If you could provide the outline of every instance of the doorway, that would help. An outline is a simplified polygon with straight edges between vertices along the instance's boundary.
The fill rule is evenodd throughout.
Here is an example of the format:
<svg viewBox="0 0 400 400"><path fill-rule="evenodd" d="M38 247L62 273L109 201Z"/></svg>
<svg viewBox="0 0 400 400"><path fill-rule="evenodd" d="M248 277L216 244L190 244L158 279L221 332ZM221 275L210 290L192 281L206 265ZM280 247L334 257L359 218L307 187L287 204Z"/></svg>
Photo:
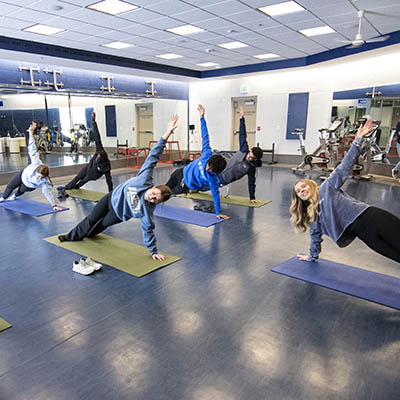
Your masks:
<svg viewBox="0 0 400 400"><path fill-rule="evenodd" d="M247 137L249 148L256 146L256 117L257 99L256 95L251 97L239 97L231 99L232 109L232 122L231 145L231 150L235 151L239 150L239 125L240 115L239 111L241 106L243 108L244 112L245 121L246 125Z"/></svg>
<svg viewBox="0 0 400 400"><path fill-rule="evenodd" d="M153 103L142 103L135 105L136 112L137 142L137 147L141 148L145 148L149 147L149 142L153 140Z"/></svg>

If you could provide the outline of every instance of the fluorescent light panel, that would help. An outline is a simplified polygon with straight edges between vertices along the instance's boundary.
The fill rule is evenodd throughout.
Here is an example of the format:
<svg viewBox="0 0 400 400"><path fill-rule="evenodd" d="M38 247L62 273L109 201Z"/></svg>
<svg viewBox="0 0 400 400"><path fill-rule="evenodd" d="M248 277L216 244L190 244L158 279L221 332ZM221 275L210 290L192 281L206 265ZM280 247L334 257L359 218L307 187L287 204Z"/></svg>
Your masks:
<svg viewBox="0 0 400 400"><path fill-rule="evenodd" d="M267 59L280 57L281 56L271 53L265 53L267 54L262 54L253 56L254 58L263 59Z"/></svg>
<svg viewBox="0 0 400 400"><path fill-rule="evenodd" d="M106 47L116 49L122 49L134 46L131 44L126 43L117 41L115 42L113 42L102 45L104 47Z"/></svg>
<svg viewBox="0 0 400 400"><path fill-rule="evenodd" d="M131 4L124 1L118 0L104 0L93 4L86 7L88 8L105 13L113 15L118 15L125 12L133 10L139 8L139 7Z"/></svg>
<svg viewBox="0 0 400 400"><path fill-rule="evenodd" d="M176 34L181 35L187 35L194 34L202 32L206 31L205 30L192 25L184 25L174 28L166 29L166 31Z"/></svg>
<svg viewBox="0 0 400 400"><path fill-rule="evenodd" d="M196 64L197 66L206 67L215 67L220 65L218 63L208 62L204 62L206 63L202 63Z"/></svg>
<svg viewBox="0 0 400 400"><path fill-rule="evenodd" d="M236 42L231 42L222 44L218 44L218 46L227 49L235 49L245 47L249 46L248 45L241 42L235 41Z"/></svg>
<svg viewBox="0 0 400 400"><path fill-rule="evenodd" d="M156 55L155 57L166 59L174 59L184 57L182 56L177 54L171 53L166 53L168 54Z"/></svg>
<svg viewBox="0 0 400 400"><path fill-rule="evenodd" d="M49 26L40 24L37 24L22 30L29 32L50 36L64 31L66 30Z"/></svg>
<svg viewBox="0 0 400 400"><path fill-rule="evenodd" d="M328 26L324 26L320 27L312 28L301 30L299 30L299 32L306 36L311 37L309 36L314 36L332 33L335 33L335 30L334 30Z"/></svg>
<svg viewBox="0 0 400 400"><path fill-rule="evenodd" d="M257 9L268 15L272 17L281 15L288 14L301 11L305 11L305 9L295 2L293 1L287 1L289 2L285 2L269 6L267 6Z"/></svg>

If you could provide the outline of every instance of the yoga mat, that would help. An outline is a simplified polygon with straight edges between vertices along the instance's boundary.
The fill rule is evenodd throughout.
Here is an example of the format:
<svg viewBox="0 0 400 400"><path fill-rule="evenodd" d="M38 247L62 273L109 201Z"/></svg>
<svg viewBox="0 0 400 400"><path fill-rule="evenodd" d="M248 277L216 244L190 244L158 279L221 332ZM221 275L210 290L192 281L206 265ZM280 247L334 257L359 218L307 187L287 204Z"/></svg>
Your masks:
<svg viewBox="0 0 400 400"><path fill-rule="evenodd" d="M89 257L99 262L110 266L135 276L140 277L160 268L180 260L181 258L169 255L166 255L166 261L161 261L153 260L147 248L116 238L102 234L98 234L95 238L88 239L86 238L81 241L71 242L59 242L57 235L43 239L51 243L87 257Z"/></svg>
<svg viewBox="0 0 400 400"><path fill-rule="evenodd" d="M91 201L97 202L103 197L107 194L105 193L99 192L83 189L73 189L69 190L66 190L67 194L74 198L78 198Z"/></svg>
<svg viewBox="0 0 400 400"><path fill-rule="evenodd" d="M323 259L313 262L302 261L296 257L294 257L275 267L271 271L278 273L314 284L372 302L392 308L400 310L400 279L390 276L361 269Z"/></svg>
<svg viewBox="0 0 400 400"><path fill-rule="evenodd" d="M229 195L228 197L220 196L220 202L223 203L231 204L235 205L252 207L257 208L262 207L262 206L271 202L271 200L261 200L261 203L252 203L249 198L237 196ZM184 197L194 199L202 200L213 201L211 193L202 192L197 193L190 193L177 195L180 197Z"/></svg>
<svg viewBox="0 0 400 400"><path fill-rule="evenodd" d="M6 321L0 317L0 332L9 328L13 326Z"/></svg>
<svg viewBox="0 0 400 400"><path fill-rule="evenodd" d="M204 227L208 227L213 225L224 221L224 219L218 219L214 213L209 213L182 208L174 207L163 204L157 206L154 213L155 216L166 218L183 222L200 226Z"/></svg>
<svg viewBox="0 0 400 400"><path fill-rule="evenodd" d="M25 200L18 197L16 200L0 202L0 207L2 207L9 210L16 211L29 215L34 216L40 216L49 214L56 213L67 210L70 208L60 207L63 209L60 211L54 211L50 203L43 203L35 201L29 200Z"/></svg>

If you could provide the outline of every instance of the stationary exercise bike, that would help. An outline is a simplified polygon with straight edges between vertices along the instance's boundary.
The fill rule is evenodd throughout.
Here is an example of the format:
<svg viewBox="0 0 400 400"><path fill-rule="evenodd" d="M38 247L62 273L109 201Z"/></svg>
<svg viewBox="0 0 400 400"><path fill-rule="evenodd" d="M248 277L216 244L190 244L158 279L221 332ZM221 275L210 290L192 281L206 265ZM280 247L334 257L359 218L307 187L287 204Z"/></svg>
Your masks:
<svg viewBox="0 0 400 400"><path fill-rule="evenodd" d="M292 134L297 135L300 142L300 150L303 160L297 167L292 169L294 173L304 173L306 168L313 169L319 169L324 171L330 168L335 168L339 162L338 155L338 148L341 140L336 132L343 122L343 119L337 119L331 123L330 128L323 128L319 129L320 136L319 140L321 144L311 153L307 153L305 148L304 137L304 129L295 129Z"/></svg>

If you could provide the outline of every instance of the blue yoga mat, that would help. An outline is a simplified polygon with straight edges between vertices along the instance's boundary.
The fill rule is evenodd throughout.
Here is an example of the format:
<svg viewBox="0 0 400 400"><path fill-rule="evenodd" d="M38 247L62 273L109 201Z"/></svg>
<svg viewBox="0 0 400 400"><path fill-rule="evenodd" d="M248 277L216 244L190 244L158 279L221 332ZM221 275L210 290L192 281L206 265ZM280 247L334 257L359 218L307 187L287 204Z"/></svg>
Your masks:
<svg viewBox="0 0 400 400"><path fill-rule="evenodd" d="M315 284L379 304L396 309L400 310L400 279L390 276L365 270L326 260L321 259L316 262L301 261L296 256L271 269L274 272Z"/></svg>
<svg viewBox="0 0 400 400"><path fill-rule="evenodd" d="M215 214L192 210L188 209L169 206L163 204L156 207L154 215L161 217L175 220L196 225L204 227L208 227L213 225L225 221L222 219L218 219Z"/></svg>
<svg viewBox="0 0 400 400"><path fill-rule="evenodd" d="M30 200L26 200L19 198L15 200L0 202L0 207L10 210L19 212L33 216L40 216L59 212L61 211L54 211L50 203L43 203L35 201ZM68 210L68 208L62 207L62 211Z"/></svg>

